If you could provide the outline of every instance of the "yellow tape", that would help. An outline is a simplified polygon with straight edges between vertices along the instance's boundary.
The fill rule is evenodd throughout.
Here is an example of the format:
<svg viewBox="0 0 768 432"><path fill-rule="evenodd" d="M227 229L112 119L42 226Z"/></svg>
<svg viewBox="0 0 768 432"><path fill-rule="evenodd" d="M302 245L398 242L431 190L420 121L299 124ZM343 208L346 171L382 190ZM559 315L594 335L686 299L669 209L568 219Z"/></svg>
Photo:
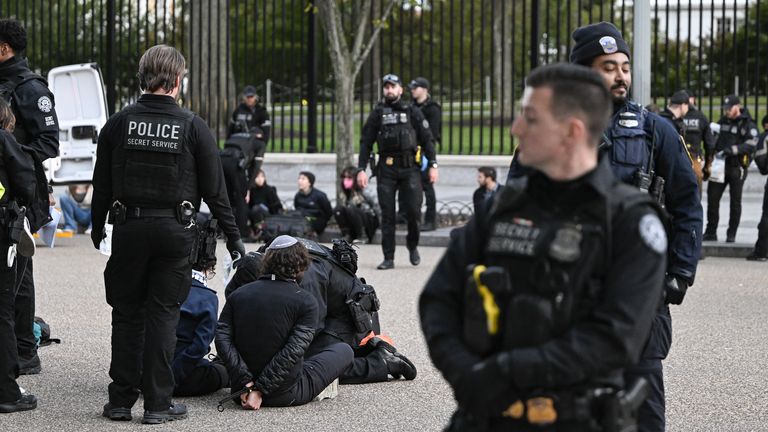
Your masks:
<svg viewBox="0 0 768 432"><path fill-rule="evenodd" d="M494 295L487 286L482 283L480 276L486 269L486 266L480 265L474 266L473 274L479 295L480 295L483 301L483 308L487 317L487 325L489 334L494 335L498 333L499 308L495 301Z"/></svg>

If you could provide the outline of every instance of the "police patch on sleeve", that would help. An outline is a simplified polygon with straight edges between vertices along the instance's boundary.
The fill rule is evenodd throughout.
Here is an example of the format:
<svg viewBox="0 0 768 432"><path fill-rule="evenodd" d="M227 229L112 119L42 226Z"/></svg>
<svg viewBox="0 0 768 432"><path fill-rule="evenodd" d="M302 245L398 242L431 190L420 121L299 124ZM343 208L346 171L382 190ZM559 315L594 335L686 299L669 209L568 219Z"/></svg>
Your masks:
<svg viewBox="0 0 768 432"><path fill-rule="evenodd" d="M53 107L53 105L50 99L46 96L43 96L38 99L37 104L38 107L41 112L47 113L51 111Z"/></svg>
<svg viewBox="0 0 768 432"><path fill-rule="evenodd" d="M427 119L423 120L422 125L424 129L428 129L429 128L429 124L427 120L425 120Z"/></svg>
<svg viewBox="0 0 768 432"><path fill-rule="evenodd" d="M751 136L753 137L757 137L758 135L758 130L756 128L752 128L750 131Z"/></svg>
<svg viewBox="0 0 768 432"><path fill-rule="evenodd" d="M639 226L639 234L644 243L652 250L660 254L665 253L667 246L667 239L665 230L661 222L657 216L653 214L647 214L640 219Z"/></svg>

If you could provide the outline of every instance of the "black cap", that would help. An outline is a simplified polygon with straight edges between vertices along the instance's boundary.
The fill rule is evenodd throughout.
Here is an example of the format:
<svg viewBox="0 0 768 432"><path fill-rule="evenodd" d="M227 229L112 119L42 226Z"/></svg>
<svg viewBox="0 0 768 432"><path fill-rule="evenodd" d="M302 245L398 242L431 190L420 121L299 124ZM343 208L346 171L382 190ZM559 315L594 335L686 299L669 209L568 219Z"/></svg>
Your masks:
<svg viewBox="0 0 768 432"><path fill-rule="evenodd" d="M740 104L740 100L738 96L736 95L727 95L723 102L723 108L727 110L730 110L734 105L738 105Z"/></svg>
<svg viewBox="0 0 768 432"><path fill-rule="evenodd" d="M393 74L386 74L382 79L382 85L386 85L384 84L390 83L402 86L402 83L400 79L397 75Z"/></svg>
<svg viewBox="0 0 768 432"><path fill-rule="evenodd" d="M301 175L306 176L310 183L310 186L314 186L315 180L316 179L314 174L312 172L306 171L302 171L298 174L301 176Z"/></svg>
<svg viewBox="0 0 768 432"><path fill-rule="evenodd" d="M670 104L672 105L689 104L689 97L688 93L684 90L679 90L672 95L670 99Z"/></svg>
<svg viewBox="0 0 768 432"><path fill-rule="evenodd" d="M255 96L256 94L256 89L254 86L250 85L249 85L244 88L243 93L244 96Z"/></svg>
<svg viewBox="0 0 768 432"><path fill-rule="evenodd" d="M602 22L589 25L576 29L571 36L574 41L574 46L570 55L570 62L583 65L590 65L593 59L598 56L620 52L624 53L629 57L631 57L628 45L624 40L620 32L613 24L606 22Z"/></svg>
<svg viewBox="0 0 768 432"><path fill-rule="evenodd" d="M409 88L412 89L417 87L421 87L427 89L427 91L430 87L430 82L425 78L421 77L417 77L409 83Z"/></svg>

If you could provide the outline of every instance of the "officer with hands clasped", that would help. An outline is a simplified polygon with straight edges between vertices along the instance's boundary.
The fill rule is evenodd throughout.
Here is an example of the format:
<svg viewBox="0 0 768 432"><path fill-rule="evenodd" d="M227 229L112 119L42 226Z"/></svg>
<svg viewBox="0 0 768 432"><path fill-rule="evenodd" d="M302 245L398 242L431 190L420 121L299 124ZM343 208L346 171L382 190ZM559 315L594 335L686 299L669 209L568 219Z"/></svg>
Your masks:
<svg viewBox="0 0 768 432"><path fill-rule="evenodd" d="M361 187L367 187L368 177L365 172L372 150L373 143L377 142L379 155L378 164L372 163L371 168L378 177L377 192L382 212L381 230L384 261L376 268L381 269L394 269L395 235L396 216L395 207L395 192L405 195L406 216L408 229L406 240L411 264L417 266L420 262L420 256L417 249L419 238L419 222L422 197L421 176L418 161L422 160L417 147L421 146L421 151L428 161L428 181L433 184L438 180L438 175L433 136L430 131L430 126L419 109L401 100L403 89L400 78L392 74L388 74L383 77L383 88L384 100L378 104L370 114L363 128L361 136L357 180Z"/></svg>
<svg viewBox="0 0 768 432"><path fill-rule="evenodd" d="M625 382L622 371L639 359L662 295L667 243L655 202L647 195L613 177L607 157L598 162L598 143L611 113L611 98L600 76L586 67L561 63L540 67L528 76L522 102L522 112L510 129L519 140L519 161L534 170L529 176L510 183L488 204L492 206L460 229L423 290L419 306L421 323L433 362L452 387L459 406L447 430L456 431L633 431L635 412L648 388L644 380Z"/></svg>
<svg viewBox="0 0 768 432"><path fill-rule="evenodd" d="M144 422L153 424L186 418L187 412L185 405L171 403L174 381L171 367L181 304L187 296L191 285L192 263L197 231L194 220L201 198L205 200L228 239L226 245L230 253L244 255L244 248L227 198L217 144L208 127L201 118L177 105L176 100L186 65L184 57L173 47L158 45L147 50L140 59L138 77L143 92L137 102L109 118L99 137L93 182L92 239L95 247L99 248L108 211L113 226L112 253L104 272L107 302L112 308L112 353L110 370L109 401L104 407L103 415L113 420L131 420L131 409L141 392L144 398Z"/></svg>

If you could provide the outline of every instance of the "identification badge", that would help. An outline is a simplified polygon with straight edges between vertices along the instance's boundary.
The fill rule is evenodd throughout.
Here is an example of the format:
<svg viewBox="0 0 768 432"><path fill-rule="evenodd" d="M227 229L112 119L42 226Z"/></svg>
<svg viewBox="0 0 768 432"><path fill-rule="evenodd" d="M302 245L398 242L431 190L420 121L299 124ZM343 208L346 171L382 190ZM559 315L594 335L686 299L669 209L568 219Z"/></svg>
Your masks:
<svg viewBox="0 0 768 432"><path fill-rule="evenodd" d="M562 262L574 262L581 256L580 244L582 239L582 235L580 227L575 225L565 225L557 230L555 237L550 246L549 250L549 254L552 258Z"/></svg>
<svg viewBox="0 0 768 432"><path fill-rule="evenodd" d="M385 164L388 166L392 166L394 163L394 158L392 157L387 157L385 160Z"/></svg>

